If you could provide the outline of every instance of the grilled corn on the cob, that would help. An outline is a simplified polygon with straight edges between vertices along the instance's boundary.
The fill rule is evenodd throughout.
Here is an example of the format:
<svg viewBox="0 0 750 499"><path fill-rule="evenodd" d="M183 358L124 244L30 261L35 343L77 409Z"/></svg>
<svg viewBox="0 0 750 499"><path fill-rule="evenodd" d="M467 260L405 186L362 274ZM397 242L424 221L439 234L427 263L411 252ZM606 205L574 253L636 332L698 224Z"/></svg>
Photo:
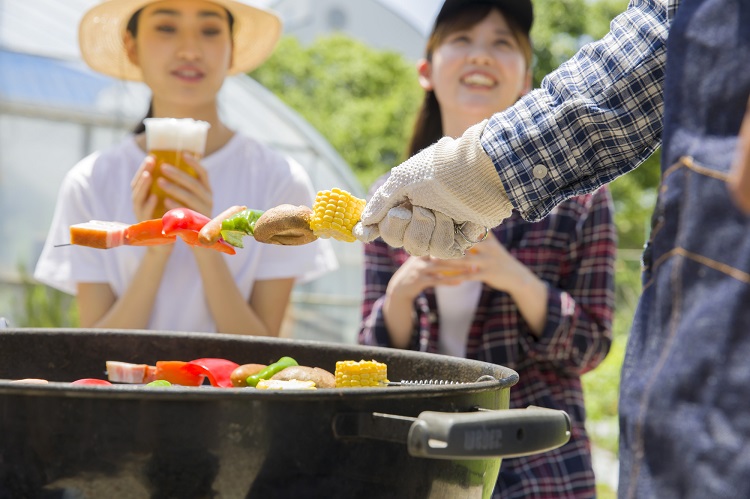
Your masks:
<svg viewBox="0 0 750 499"><path fill-rule="evenodd" d="M331 190L319 191L312 208L314 213L310 222L310 226L316 236L323 238L333 238L337 240L348 242L353 242L357 239L352 235L352 229L359 220L366 203L364 199L357 198L348 192L337 188Z"/></svg>
<svg viewBox="0 0 750 499"><path fill-rule="evenodd" d="M375 361L367 361L363 360L359 362L349 360L336 362L335 377L335 388L371 387L378 387L387 386L389 381L387 378L387 368L386 364Z"/></svg>

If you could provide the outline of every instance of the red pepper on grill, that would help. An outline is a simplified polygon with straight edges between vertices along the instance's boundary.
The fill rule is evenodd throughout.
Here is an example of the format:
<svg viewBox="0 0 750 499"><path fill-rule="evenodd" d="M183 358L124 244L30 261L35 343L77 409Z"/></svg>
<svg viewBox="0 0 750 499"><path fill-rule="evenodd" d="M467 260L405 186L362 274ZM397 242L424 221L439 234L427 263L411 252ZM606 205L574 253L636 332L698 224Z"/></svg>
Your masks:
<svg viewBox="0 0 750 499"><path fill-rule="evenodd" d="M156 369L155 380L166 380L173 384L185 386L201 386L205 377L205 369L197 365L182 361L156 361Z"/></svg>
<svg viewBox="0 0 750 499"><path fill-rule="evenodd" d="M92 378L82 378L84 379L79 379L72 382L71 381L71 385L111 385L113 384L105 380L98 379Z"/></svg>
<svg viewBox="0 0 750 499"><path fill-rule="evenodd" d="M236 254L234 248L222 239L208 246L203 246L199 240L199 233L202 227L211 220L204 215L195 211L185 208L177 208L168 211L162 216L163 233L167 236L179 236L187 245L205 247L232 255Z"/></svg>
<svg viewBox="0 0 750 499"><path fill-rule="evenodd" d="M208 378L212 386L217 387L232 388L231 373L240 365L236 363L225 359L217 358L202 358L188 362L191 364L201 368L203 372Z"/></svg>
<svg viewBox="0 0 750 499"><path fill-rule="evenodd" d="M217 358L201 358L189 362L177 361L160 361L156 362L156 372L155 379L168 381L173 384L185 386L199 386L203 384L204 378L208 378L212 386L217 387L229 388L233 387L231 380L231 374L239 365L229 360Z"/></svg>

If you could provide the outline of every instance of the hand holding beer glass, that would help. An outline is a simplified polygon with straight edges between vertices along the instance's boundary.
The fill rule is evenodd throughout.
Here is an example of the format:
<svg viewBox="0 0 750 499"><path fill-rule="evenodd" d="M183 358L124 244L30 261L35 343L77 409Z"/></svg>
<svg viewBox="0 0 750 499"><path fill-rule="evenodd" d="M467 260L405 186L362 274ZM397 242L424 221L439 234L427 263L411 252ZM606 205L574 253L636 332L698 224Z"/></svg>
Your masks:
<svg viewBox="0 0 750 499"><path fill-rule="evenodd" d="M148 153L155 158L155 164L152 175L151 193L156 196L157 202L152 218L161 218L167 210L163 200L168 196L157 182L162 175L162 165L166 163L197 178L197 172L183 160L183 153L188 151L199 158L204 155L208 129L211 127L209 123L188 118L183 119L169 118L146 118L144 122L146 130L146 144Z"/></svg>

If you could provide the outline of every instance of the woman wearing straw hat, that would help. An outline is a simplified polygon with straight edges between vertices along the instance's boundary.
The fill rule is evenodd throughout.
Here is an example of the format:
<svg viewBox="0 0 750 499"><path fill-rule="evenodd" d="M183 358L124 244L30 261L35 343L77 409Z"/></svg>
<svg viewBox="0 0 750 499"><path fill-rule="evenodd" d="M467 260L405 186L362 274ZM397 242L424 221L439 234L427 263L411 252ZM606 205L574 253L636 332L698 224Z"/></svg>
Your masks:
<svg viewBox="0 0 750 499"><path fill-rule="evenodd" d="M147 247L124 247L108 251L76 247L53 247L68 240L69 225L96 219L133 223L151 218L157 201L151 190L155 160L148 154L142 123L134 133L116 146L83 159L67 175L61 187L52 226L34 275L40 281L77 296L81 327L122 328L198 331L278 336L294 282L298 279L309 279L336 267L335 257L325 241L297 247L283 247L251 243L233 256L182 244ZM227 76L253 70L271 54L281 33L281 22L273 12L230 0L105 0L85 13L79 27L79 43L84 60L93 70L120 79L142 81L153 91L148 117L192 118L210 123L203 158L184 154L183 160L197 172L196 178L167 164L156 183L166 193L165 208L186 207L212 217L216 208L240 204L263 210L283 203L311 205L314 194L310 180L300 166L250 138L227 127L220 119L216 97Z"/></svg>

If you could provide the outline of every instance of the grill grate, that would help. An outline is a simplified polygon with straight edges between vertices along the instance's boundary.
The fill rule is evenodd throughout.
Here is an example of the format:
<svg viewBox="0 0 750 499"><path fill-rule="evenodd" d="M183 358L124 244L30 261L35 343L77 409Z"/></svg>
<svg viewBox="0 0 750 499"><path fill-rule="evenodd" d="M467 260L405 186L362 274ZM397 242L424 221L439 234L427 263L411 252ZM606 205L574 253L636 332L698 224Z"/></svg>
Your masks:
<svg viewBox="0 0 750 499"><path fill-rule="evenodd" d="M461 385L470 383L471 382L435 379L424 379L420 380L401 380L398 382L389 382L388 386L432 385ZM497 381L497 379L491 376L485 375L476 380L476 382Z"/></svg>
<svg viewBox="0 0 750 499"><path fill-rule="evenodd" d="M464 384L464 382L459 382L455 381L445 380L425 379L427 380L402 380L398 382L389 382L387 386L401 386L424 385L455 385Z"/></svg>

